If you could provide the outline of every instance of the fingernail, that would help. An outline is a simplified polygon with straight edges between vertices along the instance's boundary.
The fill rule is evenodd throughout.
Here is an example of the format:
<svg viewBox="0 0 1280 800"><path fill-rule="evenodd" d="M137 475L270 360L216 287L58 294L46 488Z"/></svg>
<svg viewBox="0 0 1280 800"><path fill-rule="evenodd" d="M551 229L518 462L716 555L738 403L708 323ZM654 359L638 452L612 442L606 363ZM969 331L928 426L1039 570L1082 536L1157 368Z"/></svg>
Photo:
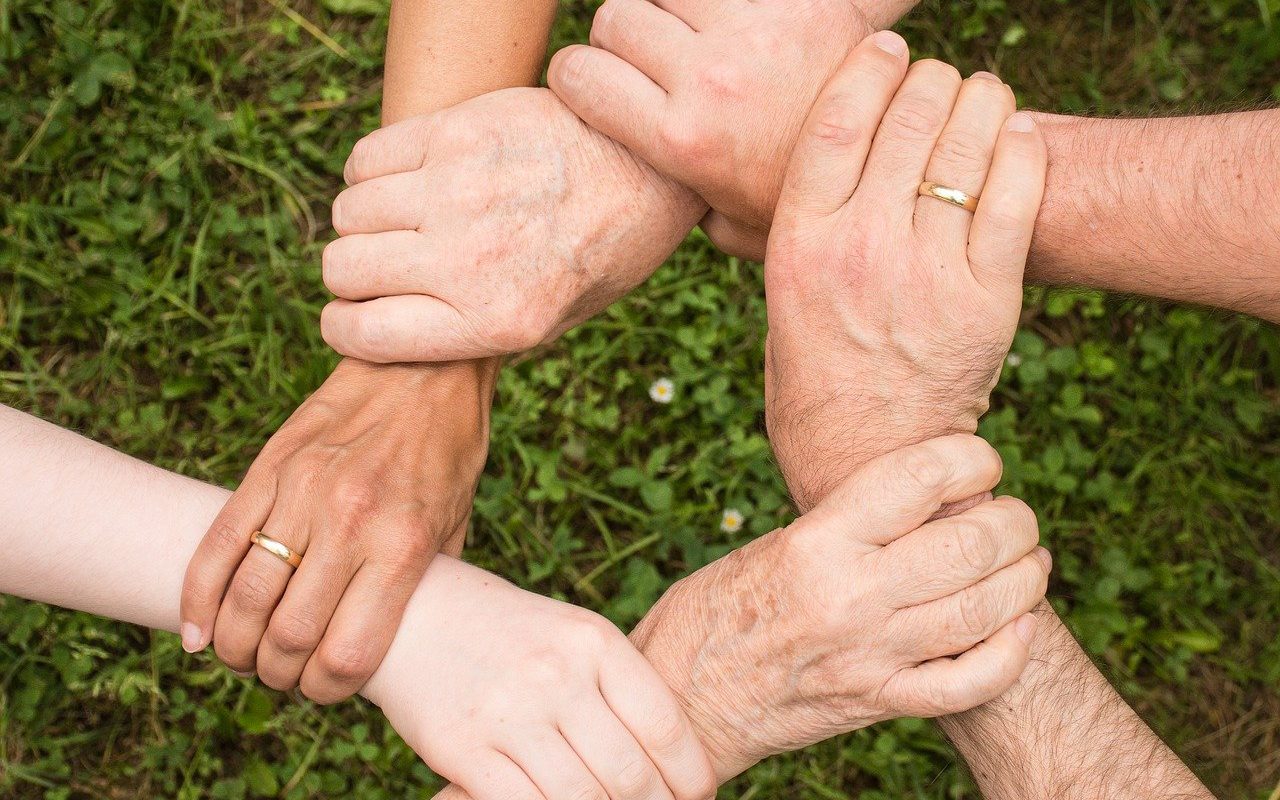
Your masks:
<svg viewBox="0 0 1280 800"><path fill-rule="evenodd" d="M1018 112L1011 116L1006 126L1009 131L1019 133L1028 133L1034 130L1035 126L1035 121L1029 114L1022 112Z"/></svg>
<svg viewBox="0 0 1280 800"><path fill-rule="evenodd" d="M1015 624L1015 632L1021 641L1025 644L1029 644L1034 637L1037 624L1036 618L1032 613L1027 613L1017 620Z"/></svg>
<svg viewBox="0 0 1280 800"><path fill-rule="evenodd" d="M1052 572L1053 558L1050 552L1045 547L1037 547L1034 552L1035 556L1040 560L1047 572Z"/></svg>
<svg viewBox="0 0 1280 800"><path fill-rule="evenodd" d="M206 644L203 633L200 628L195 623L187 622L183 622L180 627L180 632L183 650L189 653L195 653L203 650Z"/></svg>
<svg viewBox="0 0 1280 800"><path fill-rule="evenodd" d="M242 679L248 679L254 677L255 672L251 671L241 672L233 670L230 670L233 675Z"/></svg>
<svg viewBox="0 0 1280 800"><path fill-rule="evenodd" d="M882 50L896 57L900 57L906 55L908 51L908 46L905 40L895 32L886 30L874 34L872 38L874 44Z"/></svg>
<svg viewBox="0 0 1280 800"><path fill-rule="evenodd" d="M971 79L988 80L996 82L1002 82L1000 78L991 72L983 71L979 71L972 74Z"/></svg>

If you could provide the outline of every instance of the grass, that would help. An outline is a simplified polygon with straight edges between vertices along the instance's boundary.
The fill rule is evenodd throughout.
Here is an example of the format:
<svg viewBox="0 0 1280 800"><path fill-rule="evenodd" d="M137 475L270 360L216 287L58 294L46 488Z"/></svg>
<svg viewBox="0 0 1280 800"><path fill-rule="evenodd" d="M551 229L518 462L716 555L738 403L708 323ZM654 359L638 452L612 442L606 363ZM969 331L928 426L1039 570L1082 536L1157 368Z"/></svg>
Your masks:
<svg viewBox="0 0 1280 800"><path fill-rule="evenodd" d="M247 2L0 0L0 400L199 479L233 486L262 443L335 362L317 335L320 249L328 238L327 213L349 146L376 122L385 17L380 0ZM1058 564L1052 595L1087 647L1149 721L1225 797L1275 800L1280 776L1280 335L1254 320L1078 291L1030 289L1015 353L982 431L1007 455L1007 488L1035 505ZM629 626L673 579L788 519L787 499L763 438L760 364L764 318L759 267L724 258L695 234L645 288L539 356L505 371L499 390L490 463L477 500L471 557L531 589L594 607ZM366 704L319 709L235 680L208 657L186 657L174 638L17 600L0 598L0 797L428 797L435 781ZM900 26L919 53L1001 73L1033 108L1113 114L1175 113L1273 103L1280 98L1280 0L1146 0L932 3ZM975 798L972 784L929 724L908 720L877 726L759 766L722 793L741 798ZM565 1L556 41L584 39L593 4ZM652 404L645 389L663 375L678 386L671 406ZM733 536L717 528L725 506L746 512L746 528Z"/></svg>

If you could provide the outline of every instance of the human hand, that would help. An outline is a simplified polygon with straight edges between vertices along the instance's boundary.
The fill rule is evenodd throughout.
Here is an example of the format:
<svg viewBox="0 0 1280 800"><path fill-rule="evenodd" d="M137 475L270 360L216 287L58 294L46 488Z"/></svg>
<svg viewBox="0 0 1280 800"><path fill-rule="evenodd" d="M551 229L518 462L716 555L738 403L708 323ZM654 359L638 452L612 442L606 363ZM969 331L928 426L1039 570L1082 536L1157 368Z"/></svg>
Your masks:
<svg viewBox="0 0 1280 800"><path fill-rule="evenodd" d="M561 800L568 797L628 800L703 800L715 794L714 776L705 753L679 703L655 671L615 626L594 613L522 590L486 572L450 558L437 557L408 606L394 643L362 694L382 708L392 726L434 771L457 784L441 797L472 797L476 800Z"/></svg>
<svg viewBox="0 0 1280 800"><path fill-rule="evenodd" d="M796 148L770 236L764 275L770 328L766 346L766 423L782 470L801 509L810 506L856 466L874 456L934 436L976 430L1015 332L1021 306L1023 272L1044 187L1047 155L1043 139L1029 115L1016 113L1012 92L995 77L981 73L963 82L953 67L925 60L908 68L906 48L880 47L897 34L881 33L859 45L819 97ZM917 192L926 179L982 197L974 213Z"/></svg>
<svg viewBox="0 0 1280 800"><path fill-rule="evenodd" d="M377 667L396 630L400 613L431 559L442 548L456 555L461 549L474 490L487 453L489 408L495 376L494 366L472 363L424 366L382 366L345 360L269 441L200 544L188 567L181 600L183 644L192 653L212 641L218 655L233 671L256 672L264 684L283 691L300 685L304 695L320 703L335 702L356 692ZM258 529L304 556L296 572L280 559L249 541Z"/></svg>
<svg viewBox="0 0 1280 800"><path fill-rule="evenodd" d="M796 749L895 716L939 716L969 709L996 697L1016 681L1026 665L1036 620L1029 612L1043 597L1052 560L1038 542L1036 516L1023 502L1007 497L990 500L953 517L928 521L945 504L988 492L1000 480L1001 462L993 449L977 437L958 435L929 441L883 456L861 468L810 513L681 580L660 599L631 637L682 701L723 782L768 755Z"/></svg>
<svg viewBox="0 0 1280 800"><path fill-rule="evenodd" d="M695 195L661 176L610 139L588 127L546 89L512 89L494 92L434 114L403 121L369 134L356 145L345 170L349 187L334 201L333 222L341 237L325 248L323 262L324 282L338 298L326 307L321 320L325 340L341 353L371 361L439 361L514 353L545 343L599 311L644 280L675 249L705 208Z"/></svg>
<svg viewBox="0 0 1280 800"><path fill-rule="evenodd" d="M591 46L570 46L555 54L548 69L548 86L588 124L617 141L660 171L696 191L714 209L701 223L714 242L732 253L760 260L790 154L813 100L853 46L874 30L855 4L845 0L765 0L761 2L684 0L656 3L645 0L608 0L598 9L591 31ZM878 19L912 4L891 0L874 9Z"/></svg>

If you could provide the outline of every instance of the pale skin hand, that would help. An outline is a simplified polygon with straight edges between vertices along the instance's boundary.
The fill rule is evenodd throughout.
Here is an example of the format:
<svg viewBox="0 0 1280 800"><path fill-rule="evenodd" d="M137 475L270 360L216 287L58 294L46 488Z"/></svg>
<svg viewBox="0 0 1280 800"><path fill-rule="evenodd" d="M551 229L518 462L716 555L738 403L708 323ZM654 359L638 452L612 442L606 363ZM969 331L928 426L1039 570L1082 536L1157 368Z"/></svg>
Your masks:
<svg viewBox="0 0 1280 800"><path fill-rule="evenodd" d="M672 796L601 789L555 754L586 737L582 750L600 751L594 767L636 777L639 758L654 759L677 797L709 797L715 784L695 735L714 745L715 775L723 781L765 755L895 715L942 713L974 705L1002 691L1024 668L1034 621L1024 613L1044 593L1049 557L1038 547L1034 515L1016 500L995 500L953 519L925 522L948 499L984 492L999 480L1000 462L989 446L972 437L951 437L891 455L862 470L817 511L677 584L633 635L679 692L687 717L654 672L616 630L594 614L530 594L447 556L437 556L411 597L395 642L363 693L382 708L398 731L437 770L460 781L477 799ZM139 462L17 411L0 407L0 591L176 632L183 565L229 493ZM500 700L515 694L529 703L515 708ZM465 796L457 785L446 796Z"/></svg>
<svg viewBox="0 0 1280 800"><path fill-rule="evenodd" d="M844 56L872 28L856 24L857 10L835 0L701 3L694 0L608 0L598 12L590 47L572 46L557 53L549 67L548 84L576 113L667 175L695 189L716 209L702 223L713 240L734 254L759 260L764 254L768 223L795 138L817 92ZM1030 281L1082 285L1229 308L1280 322L1280 216L1266 213L1280 175L1272 133L1280 122L1280 110L1161 120L1095 120L1036 114L1051 157L1047 191L1027 269ZM860 3L872 26L890 26L913 2ZM741 152L757 158L733 161Z"/></svg>
<svg viewBox="0 0 1280 800"><path fill-rule="evenodd" d="M596 614L523 591L490 574L446 556L437 556L413 590L393 646L361 693L382 708L397 731L437 772L466 786L477 800L550 800L563 797L697 800L709 796L715 783L707 757L671 691L620 631ZM170 631L178 631L183 566L229 493L153 467L0 405L0 591Z"/></svg>
<svg viewBox="0 0 1280 800"><path fill-rule="evenodd" d="M904 449L865 465L815 509L786 528L759 539L677 583L652 609L631 636L681 699L712 756L721 783L769 755L789 751L896 716L936 716L983 702L1022 672L1034 627L1028 611L1042 598L1052 560L1039 546L1034 512L1012 497L989 501L949 519L927 522L943 505L989 491L999 481L1000 461L990 446L973 436L954 436Z"/></svg>
<svg viewBox="0 0 1280 800"><path fill-rule="evenodd" d="M317 702L333 702L354 693L368 678L389 645L402 609L419 577L439 550L457 554L462 546L472 495L487 452L489 407L499 365L496 361L389 368L347 359L270 440L230 502L211 527L189 567L183 595L183 647L194 652L213 642L219 656L242 675L256 671L266 685L282 690L298 686ZM487 4L483 15L460 5L399 0L392 10L384 88L383 122L439 109L476 94L537 81L555 3L512 0ZM307 558L295 576L284 563L248 542L258 528ZM423 419L449 419L448 426L423 426Z"/></svg>
<svg viewBox="0 0 1280 800"><path fill-rule="evenodd" d="M648 277L675 248L701 212L701 204L686 190L662 178L615 143L584 124L546 89L521 89L492 93L433 115L417 117L371 133L356 145L346 168L347 189L334 202L334 224L341 236L324 251L324 282L339 298L326 307L321 320L325 340L341 353L375 361L425 361L504 354L526 350L550 340L599 311Z"/></svg>
<svg viewBox="0 0 1280 800"><path fill-rule="evenodd" d="M1022 271L1043 189L1046 150L1029 116L1016 114L1013 93L992 75L978 75L964 82L951 66L924 60L909 67L906 43L893 32L882 32L860 43L822 92L801 136L785 183L764 269L770 330L766 345L766 419L779 464L802 509L824 495L850 469L879 453L940 434L975 431L1016 328L1022 292ZM982 199L975 214L917 193L924 180L939 180ZM838 442L821 462L812 459L807 444Z"/></svg>

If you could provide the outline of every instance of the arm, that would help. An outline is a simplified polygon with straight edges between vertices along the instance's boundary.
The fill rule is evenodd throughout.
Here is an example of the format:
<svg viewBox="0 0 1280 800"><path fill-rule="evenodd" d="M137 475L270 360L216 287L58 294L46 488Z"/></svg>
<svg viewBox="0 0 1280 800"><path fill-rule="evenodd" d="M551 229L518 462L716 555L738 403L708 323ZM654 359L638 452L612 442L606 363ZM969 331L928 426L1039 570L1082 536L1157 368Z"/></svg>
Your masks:
<svg viewBox="0 0 1280 800"><path fill-rule="evenodd" d="M695 736L708 743L721 782L768 755L903 714L938 714L971 707L1005 690L1024 667L1035 624L1026 612L1042 596L1050 567L1029 508L1011 499L990 502L955 520L926 522L943 502L990 489L1000 478L1000 461L989 445L973 437L950 437L893 454L852 476L824 507L679 582L648 615L632 638L661 663L660 675L676 687L685 716L660 679L615 628L594 614L523 591L448 556L437 556L412 594L394 643L362 694L380 706L394 727L431 766L484 798L652 796L644 792L583 791L569 769L544 770L524 752L555 730L585 737L610 755L592 768L627 773L631 754L613 751L605 718L583 728L582 711L607 701L683 779L677 798L704 798L713 794L710 775L682 758ZM229 493L156 468L0 405L0 591L171 631L177 630L182 564ZM511 778L514 760L538 782L538 791ZM957 550L973 557L940 564L936 553ZM456 785L444 796L467 797Z"/></svg>
<svg viewBox="0 0 1280 800"><path fill-rule="evenodd" d="M183 599L183 642L190 652L213 643L220 658L240 673L256 672L265 684L281 690L299 686L313 700L330 703L357 691L384 655L409 594L437 551L461 552L474 490L486 456L490 402L499 366L497 361L389 367L348 358L269 441L195 553L186 578ZM475 94L537 81L555 6L550 0L505 0L486 4L483 14L465 4L402 0L393 4L384 87L384 123L446 107ZM248 542L250 534L259 529L309 558L296 574ZM422 419L449 420L447 425L423 426Z"/></svg>
<svg viewBox="0 0 1280 800"><path fill-rule="evenodd" d="M608 0L597 13L589 47L574 46L557 53L549 71L549 85L582 118L666 174L697 191L715 209L703 223L709 235L731 253L761 259L788 158L817 92L851 47L875 28L850 5L830 0L801 5L774 0L720 15L691 0L674 0L657 13L635 0ZM1280 322L1280 214L1271 192L1280 179L1280 165L1273 155L1280 110L1162 120L1095 120L1038 114L1050 155L1051 171L1028 268L1029 279L1045 283L1080 285L1229 308ZM891 24L911 3L863 3L875 26ZM761 50L778 54L774 59L756 59Z"/></svg>
<svg viewBox="0 0 1280 800"><path fill-rule="evenodd" d="M938 426L973 429L1009 345L1020 307L1022 270L1030 245L1047 167L1045 145L1030 114L1014 114L1012 93L991 76L976 76L962 82L952 69L927 60L912 66L901 86L886 86L884 75L905 68L905 44L895 59L882 49L894 34L881 33L859 46L817 100L787 174L765 266L770 321L766 378L771 438L788 481L802 504L824 496L840 471L914 436L935 436ZM1030 663L1012 690L986 706L941 722L970 764L987 798L1208 797L1204 787L1118 697L1046 605ZM959 190L982 196L973 215L913 191L927 173L949 176ZM863 64L871 56L883 62L871 69Z"/></svg>
<svg viewBox="0 0 1280 800"><path fill-rule="evenodd" d="M703 798L712 777L694 731L660 677L617 629L598 615L521 590L477 568L437 555L414 587L389 653L360 693L382 708L394 728L434 770L485 798L597 797L617 790L618 781L652 778L645 770L625 772L653 758L678 799ZM22 413L0 407L0 591L169 631L178 631L183 565L230 493L148 465ZM554 757L577 746L583 762Z"/></svg>
<svg viewBox="0 0 1280 800"><path fill-rule="evenodd" d="M1280 208L1273 191L1280 182L1280 159L1275 159L1276 131L1280 126L1280 110L1170 119L1102 120L1038 114L1050 151L1049 187L1041 212L1028 269L1031 279L1045 283L1089 286L1235 310L1280 323Z"/></svg>

